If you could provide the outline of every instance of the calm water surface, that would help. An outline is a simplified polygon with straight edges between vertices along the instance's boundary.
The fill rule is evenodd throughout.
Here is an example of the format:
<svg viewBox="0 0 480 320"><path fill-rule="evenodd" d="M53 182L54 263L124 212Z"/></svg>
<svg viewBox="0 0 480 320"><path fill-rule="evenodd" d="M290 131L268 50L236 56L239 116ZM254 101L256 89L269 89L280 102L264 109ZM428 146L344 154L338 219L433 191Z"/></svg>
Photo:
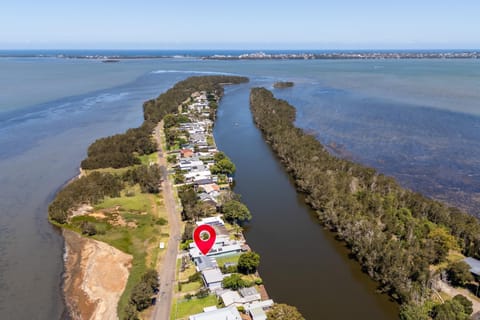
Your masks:
<svg viewBox="0 0 480 320"><path fill-rule="evenodd" d="M252 121L248 103L249 95L249 86L243 85L228 90L220 105L218 118L214 133L218 147L229 155L237 166L235 191L242 195L242 199L252 211L253 219L245 235L250 246L261 255L260 273L272 298L276 301L296 305L307 319L396 319L398 307L385 296L375 294L375 284L362 272L357 264L347 258L347 250L338 242L333 239L333 235L320 227L313 211L306 207L302 198L297 195L294 185L263 139L261 134Z"/></svg>
<svg viewBox="0 0 480 320"><path fill-rule="evenodd" d="M142 122L142 102L157 95L178 81L194 74L219 73L248 75L254 83L270 87L275 80L293 80L296 84L294 88L274 91L276 95L293 103L298 109L297 124L313 133L325 144L336 143L341 154L376 167L399 178L402 183L417 190L464 205L474 212L480 198L480 105L480 62L472 60L450 61L207 61L192 59L137 60L110 64L84 60L0 58L0 319L60 319L65 311L60 288L62 270L63 241L57 231L46 221L48 204L61 185L76 175L80 161L85 155L87 146L98 137L121 132ZM248 85L228 89L221 106L215 134L219 144L233 159L238 166L237 189L253 212L255 218L247 232L248 241L262 256L261 271L273 299L297 305L311 320L322 314L329 318L359 317L374 319L391 319L396 308L386 297L374 294L375 285L362 274L356 264L348 259L346 250L322 229L297 195L289 180L253 125L248 108Z"/></svg>

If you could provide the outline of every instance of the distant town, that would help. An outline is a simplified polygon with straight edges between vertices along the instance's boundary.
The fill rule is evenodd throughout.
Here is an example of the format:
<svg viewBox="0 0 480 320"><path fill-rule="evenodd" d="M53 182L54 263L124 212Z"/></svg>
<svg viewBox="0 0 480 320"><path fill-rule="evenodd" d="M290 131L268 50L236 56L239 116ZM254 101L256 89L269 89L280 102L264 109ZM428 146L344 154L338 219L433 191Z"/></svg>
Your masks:
<svg viewBox="0 0 480 320"><path fill-rule="evenodd" d="M189 50L180 52L156 50L137 52L133 52L127 51L114 54L93 54L72 52L66 51L61 53L45 51L46 52L24 51L15 52L9 51L0 52L0 58L18 57L27 58L49 58L74 59L87 59L100 60L104 62L118 62L122 60L143 59L160 59L187 58L209 60L305 60L325 59L323 60L346 59L429 59L476 59L480 58L480 50L442 50L437 50L337 50L305 50L304 52L287 50L283 52L279 50L269 50L254 52L250 51L226 50L213 51Z"/></svg>
<svg viewBox="0 0 480 320"><path fill-rule="evenodd" d="M434 52L422 51L416 52L412 51L404 52L356 52L338 51L340 52L310 53L280 53L270 54L262 52L241 54L239 55L215 55L204 57L204 59L219 60L251 60L286 59L355 59L476 59L480 57L480 52L473 51L457 52L458 51L450 52Z"/></svg>

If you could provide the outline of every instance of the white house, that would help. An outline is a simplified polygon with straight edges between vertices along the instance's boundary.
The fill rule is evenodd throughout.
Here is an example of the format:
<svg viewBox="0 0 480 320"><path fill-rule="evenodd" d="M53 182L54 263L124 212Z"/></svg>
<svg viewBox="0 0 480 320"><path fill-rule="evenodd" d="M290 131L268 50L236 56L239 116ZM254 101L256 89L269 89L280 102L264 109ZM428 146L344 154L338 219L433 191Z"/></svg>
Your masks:
<svg viewBox="0 0 480 320"><path fill-rule="evenodd" d="M220 216L212 216L214 217L210 217L202 218L202 220L196 222L197 226L204 225L204 224L215 225L224 225L224 221L222 220Z"/></svg>
<svg viewBox="0 0 480 320"><path fill-rule="evenodd" d="M234 240L227 240L222 236L217 236L215 243L212 248L208 253L207 256L216 257L232 255L242 252L242 246L243 242L238 241ZM190 243L189 255L194 259L202 255L203 255L194 243Z"/></svg>
<svg viewBox="0 0 480 320"><path fill-rule="evenodd" d="M241 298L238 292L237 291L227 290L226 291L221 294L220 293L220 298L221 298L225 306L228 306L233 305L237 307L242 305Z"/></svg>
<svg viewBox="0 0 480 320"><path fill-rule="evenodd" d="M189 320L242 320L240 314L236 308L237 307L231 306L229 307L219 309L192 315L189 318Z"/></svg>
<svg viewBox="0 0 480 320"><path fill-rule="evenodd" d="M247 303L252 303L261 300L261 297L257 290L253 287L249 288L242 288L246 290L242 290L242 289L238 291L226 290L221 293L220 297L224 303L225 306L235 305L236 306L242 306Z"/></svg>

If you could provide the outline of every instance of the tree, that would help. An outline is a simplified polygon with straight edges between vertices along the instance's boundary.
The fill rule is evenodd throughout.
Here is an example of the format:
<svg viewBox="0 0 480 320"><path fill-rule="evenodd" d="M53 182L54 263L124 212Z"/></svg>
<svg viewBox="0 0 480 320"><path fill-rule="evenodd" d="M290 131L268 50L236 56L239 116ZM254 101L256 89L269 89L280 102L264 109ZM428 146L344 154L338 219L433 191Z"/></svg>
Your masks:
<svg viewBox="0 0 480 320"><path fill-rule="evenodd" d="M132 184L139 183L142 193L157 193L160 191L161 173L160 167L156 164L152 165L143 165L133 169L127 171L124 175L124 180Z"/></svg>
<svg viewBox="0 0 480 320"><path fill-rule="evenodd" d="M185 183L185 181L186 179L184 174L179 172L180 173L175 173L174 176L174 183L176 184L180 184Z"/></svg>
<svg viewBox="0 0 480 320"><path fill-rule="evenodd" d="M125 315L123 319L126 320L138 320L138 312L135 305L131 303L126 303L124 311Z"/></svg>
<svg viewBox="0 0 480 320"><path fill-rule="evenodd" d="M185 228L184 231L182 235L182 242L185 242L193 239L193 232L197 225L192 222L188 222L185 224Z"/></svg>
<svg viewBox="0 0 480 320"><path fill-rule="evenodd" d="M471 317L465 312L464 306L456 300L449 300L444 303L434 307L432 313L432 318L435 320L467 320Z"/></svg>
<svg viewBox="0 0 480 320"><path fill-rule="evenodd" d="M454 295L453 300L458 302L464 307L464 311L467 315L471 315L473 312L473 303L469 299L462 295L459 294L455 296Z"/></svg>
<svg viewBox="0 0 480 320"><path fill-rule="evenodd" d="M163 117L164 124L164 128L167 129L172 127L176 125L176 118L174 114L168 114Z"/></svg>
<svg viewBox="0 0 480 320"><path fill-rule="evenodd" d="M221 160L226 159L227 157L224 152L218 152L214 154L214 158L215 162L217 162Z"/></svg>
<svg viewBox="0 0 480 320"><path fill-rule="evenodd" d="M224 158L217 162L211 167L211 171L213 174L217 174L221 173L229 175L232 175L236 170L236 168L233 162L228 158Z"/></svg>
<svg viewBox="0 0 480 320"><path fill-rule="evenodd" d="M132 290L130 301L135 305L137 310L141 311L149 307L151 304L152 299L151 299L154 292L148 284L144 282L141 282L134 286Z"/></svg>
<svg viewBox="0 0 480 320"><path fill-rule="evenodd" d="M235 290L248 286L245 280L243 280L240 274L235 273L225 278L224 278L222 282L223 289L224 288L229 288Z"/></svg>
<svg viewBox="0 0 480 320"><path fill-rule="evenodd" d="M222 192L221 192L217 199L219 205L222 206L228 202L232 200L236 200L239 201L241 200L241 196L230 190L226 190Z"/></svg>
<svg viewBox="0 0 480 320"><path fill-rule="evenodd" d="M301 314L297 309L296 307L285 304L281 304L276 303L272 307L267 313L267 320L305 320L303 316Z"/></svg>
<svg viewBox="0 0 480 320"><path fill-rule="evenodd" d="M260 263L260 255L252 251L249 252L243 253L239 258L237 266L239 272L240 272L244 274L250 274L256 272L257 269Z"/></svg>
<svg viewBox="0 0 480 320"><path fill-rule="evenodd" d="M159 285L158 276L158 272L154 269L150 269L142 276L142 280L140 280L148 285L154 293L155 292L158 290Z"/></svg>
<svg viewBox="0 0 480 320"><path fill-rule="evenodd" d="M425 307L424 305L403 304L400 309L400 311L399 316L401 320L428 320L430 319L429 314L430 309Z"/></svg>
<svg viewBox="0 0 480 320"><path fill-rule="evenodd" d="M130 298L130 303L136 307L137 311L141 311L149 307L152 303L152 297L154 293L158 290L159 283L158 282L158 274L156 270L148 269L142 277L139 283L134 286Z"/></svg>
<svg viewBox="0 0 480 320"><path fill-rule="evenodd" d="M224 214L224 218L229 221L232 222L238 223L239 222L243 222L251 220L252 217L250 212L248 208L246 205L236 200L230 200L223 205L222 211Z"/></svg>
<svg viewBox="0 0 480 320"><path fill-rule="evenodd" d="M473 276L470 272L470 268L468 264L466 262L462 261L458 261L450 264L447 269L447 273L449 281L454 285L457 286L464 286L469 282L474 280Z"/></svg>
<svg viewBox="0 0 480 320"><path fill-rule="evenodd" d="M433 247L434 257L431 262L437 264L443 262L446 258L448 254L449 250L459 250L457 242L455 238L443 227L436 227L432 230L431 230L428 236L432 243Z"/></svg>

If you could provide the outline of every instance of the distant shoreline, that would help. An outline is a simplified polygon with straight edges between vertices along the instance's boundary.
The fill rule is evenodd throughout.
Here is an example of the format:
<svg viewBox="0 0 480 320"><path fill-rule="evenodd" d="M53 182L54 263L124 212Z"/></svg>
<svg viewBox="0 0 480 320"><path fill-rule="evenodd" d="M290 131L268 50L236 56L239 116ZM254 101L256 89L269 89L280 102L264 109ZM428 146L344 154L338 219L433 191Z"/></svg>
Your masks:
<svg viewBox="0 0 480 320"><path fill-rule="evenodd" d="M443 50L438 50L302 50L269 50L263 51L243 50L180 50L176 51L172 50L72 50L0 50L0 58L49 58L72 59L100 60L106 62L118 62L122 60L153 59L170 59L174 58L185 59L220 60L344 60L372 60L395 59L480 59L480 49L474 50L465 50L459 49L453 50Z"/></svg>

